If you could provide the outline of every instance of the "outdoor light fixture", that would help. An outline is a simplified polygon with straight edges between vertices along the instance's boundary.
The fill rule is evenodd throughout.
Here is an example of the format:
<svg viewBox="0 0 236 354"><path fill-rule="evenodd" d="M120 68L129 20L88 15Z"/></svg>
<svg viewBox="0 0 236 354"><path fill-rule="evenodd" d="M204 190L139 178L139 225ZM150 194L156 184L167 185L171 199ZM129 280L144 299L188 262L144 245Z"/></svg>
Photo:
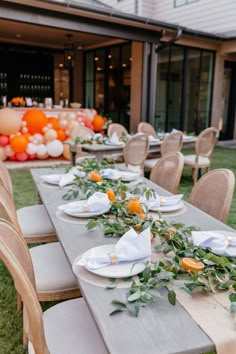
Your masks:
<svg viewBox="0 0 236 354"><path fill-rule="evenodd" d="M64 64L65 68L69 69L73 67L74 61L74 47L72 41L72 36L71 34L67 34L66 37L67 38L65 43L64 46Z"/></svg>

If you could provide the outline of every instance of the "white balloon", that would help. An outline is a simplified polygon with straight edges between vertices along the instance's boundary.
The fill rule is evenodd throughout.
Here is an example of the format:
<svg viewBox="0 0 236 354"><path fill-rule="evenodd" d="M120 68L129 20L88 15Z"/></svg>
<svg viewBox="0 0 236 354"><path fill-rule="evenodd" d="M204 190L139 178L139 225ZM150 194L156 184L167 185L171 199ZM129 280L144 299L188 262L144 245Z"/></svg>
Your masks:
<svg viewBox="0 0 236 354"><path fill-rule="evenodd" d="M66 117L67 113L66 112L62 112L58 114L58 118L59 120L67 118Z"/></svg>
<svg viewBox="0 0 236 354"><path fill-rule="evenodd" d="M27 133L28 132L28 128L27 127L23 127L22 129L22 133Z"/></svg>
<svg viewBox="0 0 236 354"><path fill-rule="evenodd" d="M55 141L48 142L47 145L47 149L49 156L53 157L57 157L61 155L63 152L63 146L62 142L58 140L53 140Z"/></svg>
<svg viewBox="0 0 236 354"><path fill-rule="evenodd" d="M38 146L32 143L28 143L26 150L27 153L31 155L32 154L38 153L37 152L37 150Z"/></svg>
<svg viewBox="0 0 236 354"><path fill-rule="evenodd" d="M35 139L38 144L42 144L44 139L42 134L38 133L37 133L33 135L33 139Z"/></svg>
<svg viewBox="0 0 236 354"><path fill-rule="evenodd" d="M6 155L9 157L14 155L15 153L12 149L10 145L7 145L5 148Z"/></svg>
<svg viewBox="0 0 236 354"><path fill-rule="evenodd" d="M65 119L60 119L58 123L60 128L63 129L65 129L67 127L68 123L69 122Z"/></svg>
<svg viewBox="0 0 236 354"><path fill-rule="evenodd" d="M47 149L46 145L42 144L41 144L37 146L37 155L42 156L46 154L47 153Z"/></svg>
<svg viewBox="0 0 236 354"><path fill-rule="evenodd" d="M75 120L76 118L76 114L74 113L69 113L70 114L67 114L66 118L68 119L66 120L72 121L70 120Z"/></svg>
<svg viewBox="0 0 236 354"><path fill-rule="evenodd" d="M45 134L44 137L46 141L52 141L56 139L57 137L57 132L53 129L48 129Z"/></svg>

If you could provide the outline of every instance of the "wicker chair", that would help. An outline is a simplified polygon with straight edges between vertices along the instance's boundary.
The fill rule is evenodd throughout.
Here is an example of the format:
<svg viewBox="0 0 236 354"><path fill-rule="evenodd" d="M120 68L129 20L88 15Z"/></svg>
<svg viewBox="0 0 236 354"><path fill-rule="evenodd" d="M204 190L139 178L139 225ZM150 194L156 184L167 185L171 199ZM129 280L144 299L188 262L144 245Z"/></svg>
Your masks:
<svg viewBox="0 0 236 354"><path fill-rule="evenodd" d="M161 158L159 160L153 168L152 168L150 176L150 180L168 191L176 195L179 185L184 164L184 157L182 153L178 152L173 152L175 153L170 153L165 155Z"/></svg>
<svg viewBox="0 0 236 354"><path fill-rule="evenodd" d="M138 125L138 132L140 132L149 135L147 136L151 136L155 137L156 136L156 132L154 128L150 123L144 122L140 122Z"/></svg>
<svg viewBox="0 0 236 354"><path fill-rule="evenodd" d="M73 273L59 242L47 243L43 245L39 245L29 249L22 234L17 218L14 202L12 198L4 187L0 184L0 208L6 220L10 222L14 226L17 231L17 234L21 244L22 244L21 251L19 249L19 256L23 263L27 261L28 272L34 274L37 293L39 301L50 301L61 300L76 297L80 295L76 279ZM21 310L21 302L18 297L18 310Z"/></svg>
<svg viewBox="0 0 236 354"><path fill-rule="evenodd" d="M232 171L225 169L216 169L207 173L198 180L194 186L190 195L189 202L190 203L208 214L223 222L225 222L227 218L231 203L234 189L235 181L235 177Z"/></svg>
<svg viewBox="0 0 236 354"><path fill-rule="evenodd" d="M113 123L108 126L108 130L107 133L108 137L111 137L114 132L116 132L118 137L121 137L123 135L127 135L128 133L127 129L122 125L117 123Z"/></svg>
<svg viewBox="0 0 236 354"><path fill-rule="evenodd" d="M90 136L90 137L94 136L95 133L90 129L82 125L78 126L79 127L74 128L71 134L71 137L73 141L78 137L80 137L81 138ZM80 145L77 145L76 148L76 163L80 163L85 157L95 158L95 156L94 155L83 152Z"/></svg>
<svg viewBox="0 0 236 354"><path fill-rule="evenodd" d="M0 256L7 267L14 281L16 289L23 299L24 305L24 334L28 341L28 350L29 354L69 354L85 354L103 354L107 353L101 337L84 300L81 298L63 302L52 307L43 313L39 303L35 289L34 275L31 271L31 262L30 258L22 259L21 255L25 250L26 246L12 225L0 219Z"/></svg>
<svg viewBox="0 0 236 354"><path fill-rule="evenodd" d="M39 204L41 205L36 205L24 207L21 208L16 211L17 215L18 222L20 226L22 232L27 243L37 243L57 241L56 233L53 225L43 204ZM11 196L13 199L13 190L10 176L6 167L3 162L0 162L0 185L3 185Z"/></svg>
<svg viewBox="0 0 236 354"><path fill-rule="evenodd" d="M183 140L183 134L181 131L177 131L175 132L170 134L166 136L164 140L162 142L160 148L160 152L162 158L165 154L172 152L180 152L182 148ZM158 161L159 159L157 158L155 159L149 159L145 161L144 166L145 170L150 171L155 165Z"/></svg>
<svg viewBox="0 0 236 354"><path fill-rule="evenodd" d="M185 155L184 158L184 167L187 167L192 168L192 177L195 185L198 177L198 171L203 168L206 168L208 172L210 168L210 158L216 143L217 135L218 131L215 127L211 127L202 131L199 135L196 141L195 146L195 154L189 155Z"/></svg>
<svg viewBox="0 0 236 354"><path fill-rule="evenodd" d="M123 151L125 166L129 169L136 172L141 172L142 175L144 171L144 162L147 156L149 148L149 144L148 137L146 134L137 134L130 138L125 145Z"/></svg>

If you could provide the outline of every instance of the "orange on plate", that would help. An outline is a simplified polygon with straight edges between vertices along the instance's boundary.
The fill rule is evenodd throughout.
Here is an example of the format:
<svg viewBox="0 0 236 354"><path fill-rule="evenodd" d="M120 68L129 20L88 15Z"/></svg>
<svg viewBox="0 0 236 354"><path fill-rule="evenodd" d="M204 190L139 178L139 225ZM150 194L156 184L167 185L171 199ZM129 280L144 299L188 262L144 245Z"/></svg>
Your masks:
<svg viewBox="0 0 236 354"><path fill-rule="evenodd" d="M94 171L92 171L88 174L88 178L97 182L100 182L102 179L101 175Z"/></svg>
<svg viewBox="0 0 236 354"><path fill-rule="evenodd" d="M140 199L134 198L132 198L132 199L128 201L127 206L128 211L129 209L130 214L141 214L142 212L142 206L139 200Z"/></svg>
<svg viewBox="0 0 236 354"><path fill-rule="evenodd" d="M185 270L190 270L199 271L203 269L204 268L204 264L201 262L193 258L183 258L181 262L181 263Z"/></svg>
<svg viewBox="0 0 236 354"><path fill-rule="evenodd" d="M106 193L108 196L108 197L111 202L115 202L116 201L116 197L114 191L112 190L107 190Z"/></svg>

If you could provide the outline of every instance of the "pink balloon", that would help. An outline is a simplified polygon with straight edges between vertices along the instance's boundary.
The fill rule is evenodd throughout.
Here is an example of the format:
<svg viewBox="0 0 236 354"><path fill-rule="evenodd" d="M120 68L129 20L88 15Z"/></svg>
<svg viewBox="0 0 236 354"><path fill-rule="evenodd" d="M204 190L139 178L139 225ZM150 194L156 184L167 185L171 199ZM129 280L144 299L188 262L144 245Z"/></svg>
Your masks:
<svg viewBox="0 0 236 354"><path fill-rule="evenodd" d="M21 153L16 153L16 160L21 161L22 162L27 160L28 158L28 154L25 152L19 152Z"/></svg>
<svg viewBox="0 0 236 354"><path fill-rule="evenodd" d="M37 156L36 152L35 154L28 154L28 158L32 160L36 158Z"/></svg>
<svg viewBox="0 0 236 354"><path fill-rule="evenodd" d="M0 138L0 146L4 147L9 144L9 137L5 135L1 135Z"/></svg>

